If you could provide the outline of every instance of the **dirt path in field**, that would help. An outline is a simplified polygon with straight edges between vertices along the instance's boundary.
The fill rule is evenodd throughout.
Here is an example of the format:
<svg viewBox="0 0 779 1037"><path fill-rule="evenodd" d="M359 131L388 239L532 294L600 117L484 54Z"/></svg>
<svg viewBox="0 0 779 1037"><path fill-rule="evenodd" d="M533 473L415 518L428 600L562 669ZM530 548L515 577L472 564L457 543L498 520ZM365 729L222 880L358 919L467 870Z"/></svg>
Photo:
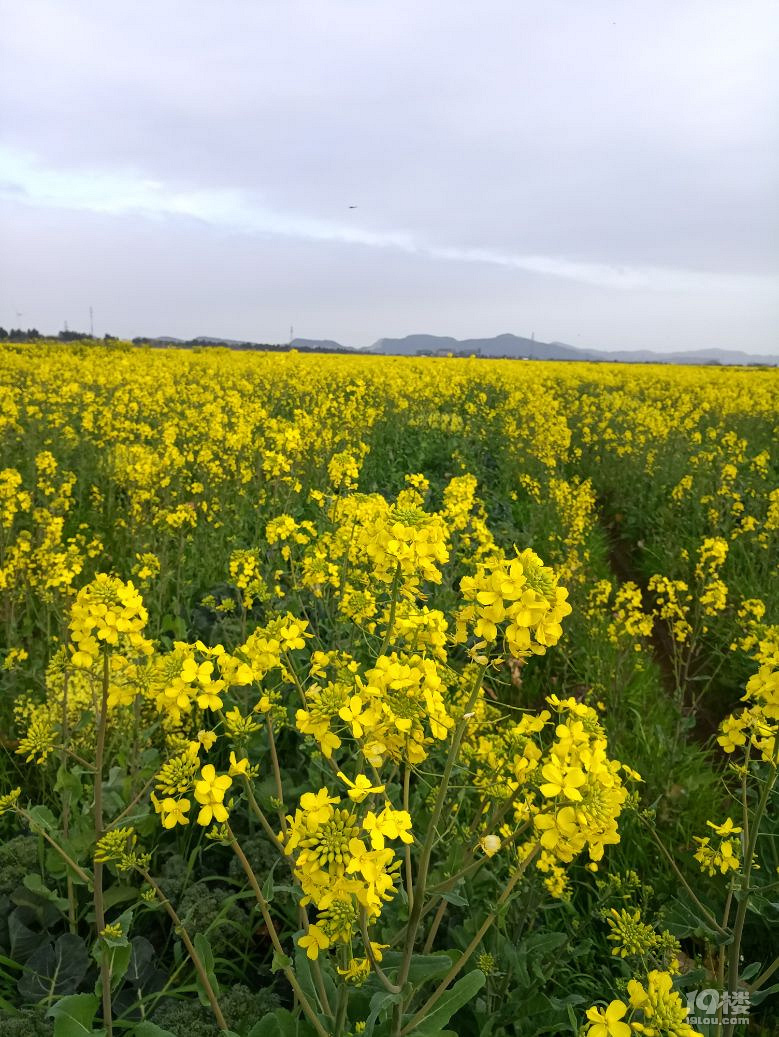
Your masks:
<svg viewBox="0 0 779 1037"><path fill-rule="evenodd" d="M648 590L634 558L634 546L631 540L624 535L620 527L619 512L613 510L603 501L598 501L598 516L601 527L606 537L609 564L618 581L622 583L633 582L640 588L643 601L647 602L649 598ZM669 631L654 624L651 638L653 656L660 670L663 687L672 698L676 691L676 684L672 658L673 651Z"/></svg>
<svg viewBox="0 0 779 1037"><path fill-rule="evenodd" d="M619 583L634 582L640 589L645 606L654 603L635 558L635 546L631 539L625 536L621 528L619 511L611 507L608 501L598 500L599 522L606 538L609 565ZM651 636L652 654L658 667L663 687L671 701L677 697L676 680L673 663L673 645L670 632L667 627L654 623ZM718 731L721 716L703 703L699 703L694 711L685 706L682 711L686 715L693 711L695 723L690 735L702 744ZM690 701L689 688L685 685L685 701ZM696 675L691 671L690 678Z"/></svg>

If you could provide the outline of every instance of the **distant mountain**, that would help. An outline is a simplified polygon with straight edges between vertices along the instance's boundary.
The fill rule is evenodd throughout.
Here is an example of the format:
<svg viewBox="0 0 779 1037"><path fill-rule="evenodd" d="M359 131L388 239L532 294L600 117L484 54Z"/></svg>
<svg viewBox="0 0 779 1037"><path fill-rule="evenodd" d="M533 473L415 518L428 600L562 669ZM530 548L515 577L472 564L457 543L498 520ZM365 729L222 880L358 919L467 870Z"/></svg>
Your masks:
<svg viewBox="0 0 779 1037"><path fill-rule="evenodd" d="M406 356L471 356L497 358L634 363L663 363L697 365L760 365L779 366L779 357L714 348L666 353L643 350L622 350L610 351L580 348L558 341L544 342L507 333L489 338L475 338L459 340L453 337L424 334L414 334L401 338L381 338L365 350L355 350L334 340L296 338L290 343L272 344L205 336L184 340L168 336L152 338L139 338L132 341L163 348L226 347L231 349L282 352L292 349L312 353L367 353Z"/></svg>
<svg viewBox="0 0 779 1037"><path fill-rule="evenodd" d="M499 358L516 358L605 362L745 365L752 364L777 365L779 357L749 354L733 350L711 349L673 353L660 353L647 350L605 351L575 347L561 342L546 343L510 334L502 334L491 338L458 340L453 337L416 334L399 339L381 338L368 351L392 355L419 356L477 356Z"/></svg>
<svg viewBox="0 0 779 1037"><path fill-rule="evenodd" d="M400 355L445 355L449 353L460 355L502 356L521 357L530 356L532 351L542 347L547 350L550 346L511 334L505 334L487 339L474 339L458 340L452 337L421 334L414 334L401 339L380 338L369 350L372 352ZM545 353L535 351L532 355L547 358Z"/></svg>

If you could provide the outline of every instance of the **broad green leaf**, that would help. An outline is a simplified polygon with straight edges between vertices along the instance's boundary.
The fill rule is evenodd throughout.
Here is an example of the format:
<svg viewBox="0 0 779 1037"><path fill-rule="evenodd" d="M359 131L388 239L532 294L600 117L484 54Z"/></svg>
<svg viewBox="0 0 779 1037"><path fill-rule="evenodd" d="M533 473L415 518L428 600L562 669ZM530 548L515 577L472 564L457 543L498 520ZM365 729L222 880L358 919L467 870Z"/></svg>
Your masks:
<svg viewBox="0 0 779 1037"><path fill-rule="evenodd" d="M457 1011L472 999L486 982L486 975L479 970L475 970L461 979L450 989L441 998L426 1017L413 1032L420 1037L432 1037L439 1034L443 1028Z"/></svg>
<svg viewBox="0 0 779 1037"><path fill-rule="evenodd" d="M203 934L199 933L195 935L193 943L196 951L203 965L204 970L214 992L217 997L219 996L219 987L214 968L214 957L212 949L208 940ZM197 980L198 990L201 1003L205 1006L209 1005L208 997L198 975Z"/></svg>
<svg viewBox="0 0 779 1037"><path fill-rule="evenodd" d="M81 798L82 792L81 776L84 772L80 767L70 767L62 763L57 772L55 786L55 790L62 793L66 792L71 796L71 800L76 802Z"/></svg>
<svg viewBox="0 0 779 1037"><path fill-rule="evenodd" d="M48 1011L47 1016L54 1018L54 1037L92 1037L94 1019L99 1003L98 995L90 994L75 994L59 999Z"/></svg>
<svg viewBox="0 0 779 1037"><path fill-rule="evenodd" d="M415 987L445 974L452 965L452 957L445 953L436 953L432 954L416 954L412 956L409 974L409 982ZM384 955L382 962L382 967L387 974L392 975L392 971L400 967L402 959L402 953L397 951L387 951Z"/></svg>
<svg viewBox="0 0 779 1037"><path fill-rule="evenodd" d="M400 998L400 994L395 994L384 991L377 991L370 1000L370 1011L366 1021L366 1025L364 1033L364 1037L372 1037L376 1024L384 1010L399 1002Z"/></svg>
<svg viewBox="0 0 779 1037"><path fill-rule="evenodd" d="M18 983L19 992L26 1001L35 1002L69 994L74 994L89 969L89 955L82 938L74 934L67 933L60 936L54 944L48 943L39 947L26 963L25 971Z"/></svg>
<svg viewBox="0 0 779 1037"><path fill-rule="evenodd" d="M265 1016L250 1029L247 1037L311 1037L314 1033L312 1028L303 1018L297 1018L285 1009L279 1009Z"/></svg>
<svg viewBox="0 0 779 1037"><path fill-rule="evenodd" d="M135 1025L133 1029L133 1037L176 1037L170 1031L162 1028L151 1022L145 1021Z"/></svg>
<svg viewBox="0 0 779 1037"><path fill-rule="evenodd" d="M56 819L53 813L47 806L37 805L30 808L28 812L31 820L34 826L49 833L55 832L57 828L57 824Z"/></svg>
<svg viewBox="0 0 779 1037"><path fill-rule="evenodd" d="M454 906L468 906L468 901L466 897L459 893L452 890L441 894L443 899Z"/></svg>
<svg viewBox="0 0 779 1037"><path fill-rule="evenodd" d="M41 945L42 937L40 933L26 924L26 921L34 921L34 914L31 909L15 908L8 917L8 929L10 941L10 951L12 958L19 962L25 962Z"/></svg>
<svg viewBox="0 0 779 1037"><path fill-rule="evenodd" d="M277 953L279 952L274 951L271 966L271 971L275 973L291 966L292 964L292 959L287 955Z"/></svg>
<svg viewBox="0 0 779 1037"><path fill-rule="evenodd" d="M127 982L136 987L142 986L148 975L153 969L152 963L155 953L153 945L144 937L135 935L130 942L131 948L131 956L125 976Z"/></svg>

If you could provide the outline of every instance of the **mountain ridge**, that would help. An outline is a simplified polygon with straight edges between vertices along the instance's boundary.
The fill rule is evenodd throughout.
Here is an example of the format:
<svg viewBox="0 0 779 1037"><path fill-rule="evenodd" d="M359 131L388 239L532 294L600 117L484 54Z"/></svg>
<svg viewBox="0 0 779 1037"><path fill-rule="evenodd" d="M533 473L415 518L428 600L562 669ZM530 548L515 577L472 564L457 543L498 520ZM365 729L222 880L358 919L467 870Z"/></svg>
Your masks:
<svg viewBox="0 0 779 1037"><path fill-rule="evenodd" d="M779 356L755 354L712 347L698 350L681 350L665 353L648 350L602 350L578 347L559 341L546 342L509 333L483 338L457 339L453 337L418 333L399 338L382 337L366 348L355 349L331 339L313 339L295 338L289 343L273 345L206 336L185 340L164 336L142 340L163 347L219 346L242 350L262 350L285 351L296 349L305 352L394 355L399 356L446 356L598 362L687 364L732 366L757 365L779 366Z"/></svg>
<svg viewBox="0 0 779 1037"><path fill-rule="evenodd" d="M489 338L459 340L449 336L438 336L426 334L414 334L399 338L381 338L370 347L367 352L406 356L435 355L476 356L498 358L557 360L573 360L597 362L619 362L740 365L766 364L772 366L779 364L779 356L751 354L742 351L713 348L698 350L682 350L671 353L662 353L650 350L601 350L577 347L559 341L545 342L508 333Z"/></svg>

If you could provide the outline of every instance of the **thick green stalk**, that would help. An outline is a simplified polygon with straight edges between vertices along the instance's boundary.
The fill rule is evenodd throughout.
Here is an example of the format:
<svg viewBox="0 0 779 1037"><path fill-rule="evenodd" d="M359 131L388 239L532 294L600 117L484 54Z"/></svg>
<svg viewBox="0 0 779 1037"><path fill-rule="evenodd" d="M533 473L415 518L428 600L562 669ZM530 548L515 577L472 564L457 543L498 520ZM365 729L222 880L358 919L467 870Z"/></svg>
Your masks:
<svg viewBox="0 0 779 1037"><path fill-rule="evenodd" d="M477 932L463 953L452 966L434 992L400 1032L400 1037L404 1037L413 1031L416 1025L422 1021L442 996L470 959L488 930L494 922L501 908L506 901L531 862L537 854L540 848L537 844L530 854L517 867L492 910L487 916Z"/></svg>
<svg viewBox="0 0 779 1037"><path fill-rule="evenodd" d="M227 825L231 846L239 860L251 887L254 893L274 949L282 960L287 957L279 940L273 920L270 914L269 906L250 864L231 829ZM307 996L301 986L293 970L289 965L284 965L282 970L298 999L303 1010L319 1037L329 1037L318 1018Z"/></svg>
<svg viewBox="0 0 779 1037"><path fill-rule="evenodd" d="M104 835L104 819L102 790L104 755L107 724L108 698L110 679L110 657L107 647L103 651L102 693L99 715L96 719L97 725L97 733L94 784L94 823L96 844ZM107 949L103 945L100 955L100 970L102 997L103 1021L108 1037L112 1037L113 1029L111 978L111 969ZM93 896L96 930L99 937L105 927L105 917L103 895L103 863L95 860Z"/></svg>
<svg viewBox="0 0 779 1037"><path fill-rule="evenodd" d="M432 816L425 836L414 889L414 901L408 923L403 957L398 977L398 985L402 988L407 982L417 933L423 910L427 879L432 851L445 802L453 769L457 760L462 739L469 717L476 703L487 667L486 663L479 666L472 689L462 715L455 729L439 787ZM400 1020L402 1016L402 1004L395 1011L396 1032L399 1032Z"/></svg>
<svg viewBox="0 0 779 1037"><path fill-rule="evenodd" d="M398 600L401 576L401 567L398 561L392 583L390 608L387 627L378 655L383 656L388 648L393 631Z"/></svg>
<svg viewBox="0 0 779 1037"><path fill-rule="evenodd" d="M20 816L26 820L31 829L42 836L75 874L88 886L93 885L93 877L86 873L54 839L47 831L39 826L28 812L22 808L17 807L16 811Z"/></svg>
<svg viewBox="0 0 779 1037"><path fill-rule="evenodd" d="M339 990L334 1033L336 1037L343 1037L347 1019L349 995L349 988L345 978L342 978L341 984ZM341 946L339 955L341 968L344 969L348 966L348 950L345 946Z"/></svg>
<svg viewBox="0 0 779 1037"><path fill-rule="evenodd" d="M155 891L161 904L173 923L176 932L180 935L207 997L218 1026L220 1030L225 1031L229 1029L225 1020L215 992L206 972L205 968L191 940L187 931L172 905L154 879L145 871L140 872L144 879Z"/></svg>
<svg viewBox="0 0 779 1037"><path fill-rule="evenodd" d="M684 877L678 866L655 831L651 823L638 813L639 820L643 823L679 879L688 894L706 920L719 935L726 937L730 935L728 931L722 927L717 919L700 901Z"/></svg>
<svg viewBox="0 0 779 1037"><path fill-rule="evenodd" d="M750 900L750 890L749 886L754 856L760 826L768 800L777 778L777 764L773 763L769 779L765 781L752 821L748 841L746 846L740 885L740 896L737 907L733 931L733 940L729 948L728 975L728 992L732 994L738 990L740 966L740 954L743 931ZM731 1021L726 1028L726 1037L732 1037L736 1023Z"/></svg>
<svg viewBox="0 0 779 1037"><path fill-rule="evenodd" d="M286 837L287 832L286 819L284 813L284 802L283 787L277 751L275 741L270 712L266 716L266 722L272 765L276 787L277 798L279 802L278 815L282 833Z"/></svg>

